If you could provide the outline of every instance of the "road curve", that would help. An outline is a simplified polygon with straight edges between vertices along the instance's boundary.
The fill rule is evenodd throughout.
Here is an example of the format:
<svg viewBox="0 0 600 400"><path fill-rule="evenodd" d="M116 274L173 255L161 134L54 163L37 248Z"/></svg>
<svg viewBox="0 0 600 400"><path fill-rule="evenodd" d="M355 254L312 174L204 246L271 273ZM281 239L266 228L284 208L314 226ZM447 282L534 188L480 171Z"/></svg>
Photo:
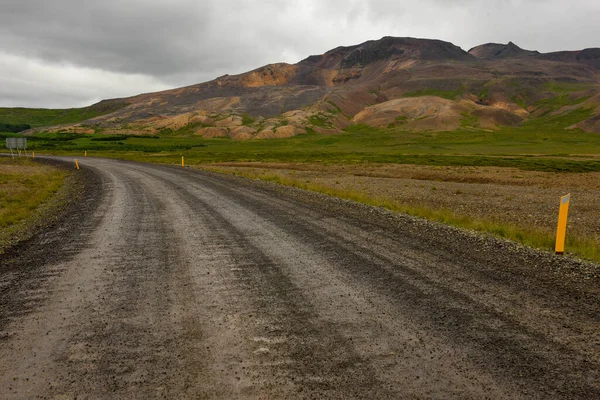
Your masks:
<svg viewBox="0 0 600 400"><path fill-rule="evenodd" d="M328 398L335 399L434 398L439 399L600 398L600 280L583 264L527 250L511 244L312 193L185 168L88 158L79 161L92 180L91 192L66 221L25 246L20 252L0 259L0 398L178 398L229 399Z"/></svg>

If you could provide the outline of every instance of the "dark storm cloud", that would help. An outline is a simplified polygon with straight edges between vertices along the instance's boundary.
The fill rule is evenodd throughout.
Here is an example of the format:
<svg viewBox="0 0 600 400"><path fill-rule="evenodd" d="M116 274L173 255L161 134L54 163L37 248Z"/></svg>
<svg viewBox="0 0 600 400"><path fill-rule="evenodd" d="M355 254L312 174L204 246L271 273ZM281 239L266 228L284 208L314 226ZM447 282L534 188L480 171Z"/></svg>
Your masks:
<svg viewBox="0 0 600 400"><path fill-rule="evenodd" d="M165 78L196 73L201 75L220 70L242 70L237 65L244 67L257 66L269 56L278 56L277 52L281 45L281 35L274 35L272 27L281 23L280 17L288 8L276 2L257 4L241 1L199 1L182 0L160 1L118 0L91 1L71 0L37 1L25 0L4 0L0 17L0 48L22 56L37 58L51 62L68 62L78 65L125 73L140 73Z"/></svg>
<svg viewBox="0 0 600 400"><path fill-rule="evenodd" d="M190 12L188 4L127 1L113 1L93 2L76 0L38 1L8 0L9 4L2 4L3 11L0 17L0 42L5 49L9 49L18 54L35 57L50 61L68 61L75 64L122 72L145 73L156 75L175 73L189 67L189 63L196 58L192 44L194 40L205 37L210 26L210 7L199 8Z"/></svg>
<svg viewBox="0 0 600 400"><path fill-rule="evenodd" d="M238 73L270 63L282 61L295 62L311 54L317 54L340 45L350 45L387 35L437 38L450 41L466 49L485 42L515 42L523 47L545 51L599 46L600 1L526 0L433 0L409 1L363 0L302 1L180 0L107 0L99 1L77 0L3 0L0 4L0 105L79 105L106 97L123 96L208 80L226 73Z"/></svg>

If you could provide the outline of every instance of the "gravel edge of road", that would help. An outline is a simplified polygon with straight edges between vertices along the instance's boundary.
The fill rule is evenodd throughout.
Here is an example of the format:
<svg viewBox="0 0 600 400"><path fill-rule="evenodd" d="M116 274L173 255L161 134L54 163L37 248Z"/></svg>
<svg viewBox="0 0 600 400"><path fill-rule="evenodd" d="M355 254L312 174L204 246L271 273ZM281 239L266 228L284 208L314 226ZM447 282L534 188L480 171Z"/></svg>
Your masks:
<svg viewBox="0 0 600 400"><path fill-rule="evenodd" d="M406 225L428 237L435 235L441 239L446 238L448 242L454 241L456 247L465 246L476 246L482 251L489 253L490 257L498 262L498 257L494 253L500 257L504 255L516 256L538 268L549 267L544 272L549 272L557 278L568 278L573 281L583 283L594 281L600 282L600 264L585 260L569 255L559 256L547 251L531 248L506 239L499 238L493 235L455 227L426 219L396 212L381 207L377 207L317 192L257 179L248 178L230 174L198 169L204 173L247 184L250 182L267 190L292 193L299 198L326 204L335 204L340 208L350 209L367 217L370 223L375 223L383 228L392 226L395 230Z"/></svg>
<svg viewBox="0 0 600 400"><path fill-rule="evenodd" d="M99 222L99 218L92 218L103 198L101 187L101 176L90 168L83 167L66 181L59 196L55 196L49 212L32 228L30 236L17 242L0 255L0 308L0 332L3 332L13 319L39 307L45 300L47 293L32 300L18 294L36 290L41 281L35 277L44 274L48 265L58 260L67 260L75 256L77 249L69 251L69 246ZM53 159L44 159L43 162L65 169L70 163ZM9 337L0 336L0 343Z"/></svg>

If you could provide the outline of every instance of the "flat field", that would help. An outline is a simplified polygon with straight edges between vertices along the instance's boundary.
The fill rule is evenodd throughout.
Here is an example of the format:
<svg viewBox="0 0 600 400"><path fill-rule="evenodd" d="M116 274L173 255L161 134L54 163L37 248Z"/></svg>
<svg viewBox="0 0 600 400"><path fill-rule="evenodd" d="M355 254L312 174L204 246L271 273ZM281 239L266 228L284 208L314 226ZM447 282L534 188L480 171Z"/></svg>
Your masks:
<svg viewBox="0 0 600 400"><path fill-rule="evenodd" d="M177 164L184 155L189 164L224 162L304 162L324 164L339 163L349 164L360 163L385 163L448 166L489 166L512 167L528 170L566 172L600 171L600 135L573 130L565 130L566 121L556 126L549 122L547 126L528 126L490 131L464 129L450 132L408 132L397 129L377 129L361 125L350 127L344 134L327 136L316 134L307 134L285 139L267 140L233 141L229 139L204 139L184 130L165 135L151 136L57 133L47 133L29 137L29 147L36 152L45 152L62 155L81 154L86 150L89 155L173 164Z"/></svg>

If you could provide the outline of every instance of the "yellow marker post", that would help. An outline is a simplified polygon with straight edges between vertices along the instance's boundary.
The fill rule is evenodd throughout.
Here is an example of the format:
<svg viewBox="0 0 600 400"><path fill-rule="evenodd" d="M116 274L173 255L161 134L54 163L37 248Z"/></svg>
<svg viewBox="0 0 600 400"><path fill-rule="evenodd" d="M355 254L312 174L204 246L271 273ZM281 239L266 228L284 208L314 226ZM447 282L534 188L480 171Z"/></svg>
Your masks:
<svg viewBox="0 0 600 400"><path fill-rule="evenodd" d="M87 156L87 151L85 151L84 154L84 156Z"/></svg>
<svg viewBox="0 0 600 400"><path fill-rule="evenodd" d="M75 165L78 171L80 168L78 162L78 160L77 159L73 160L75 161Z"/></svg>
<svg viewBox="0 0 600 400"><path fill-rule="evenodd" d="M562 255L564 254L566 234L568 212L571 194L567 194L561 198L559 214L556 241L555 251L557 255Z"/></svg>
<svg viewBox="0 0 600 400"><path fill-rule="evenodd" d="M32 150L32 159L36 158L35 157L35 154Z"/></svg>
<svg viewBox="0 0 600 400"><path fill-rule="evenodd" d="M184 157L182 155L181 164L183 168L185 165L184 161Z"/></svg>

